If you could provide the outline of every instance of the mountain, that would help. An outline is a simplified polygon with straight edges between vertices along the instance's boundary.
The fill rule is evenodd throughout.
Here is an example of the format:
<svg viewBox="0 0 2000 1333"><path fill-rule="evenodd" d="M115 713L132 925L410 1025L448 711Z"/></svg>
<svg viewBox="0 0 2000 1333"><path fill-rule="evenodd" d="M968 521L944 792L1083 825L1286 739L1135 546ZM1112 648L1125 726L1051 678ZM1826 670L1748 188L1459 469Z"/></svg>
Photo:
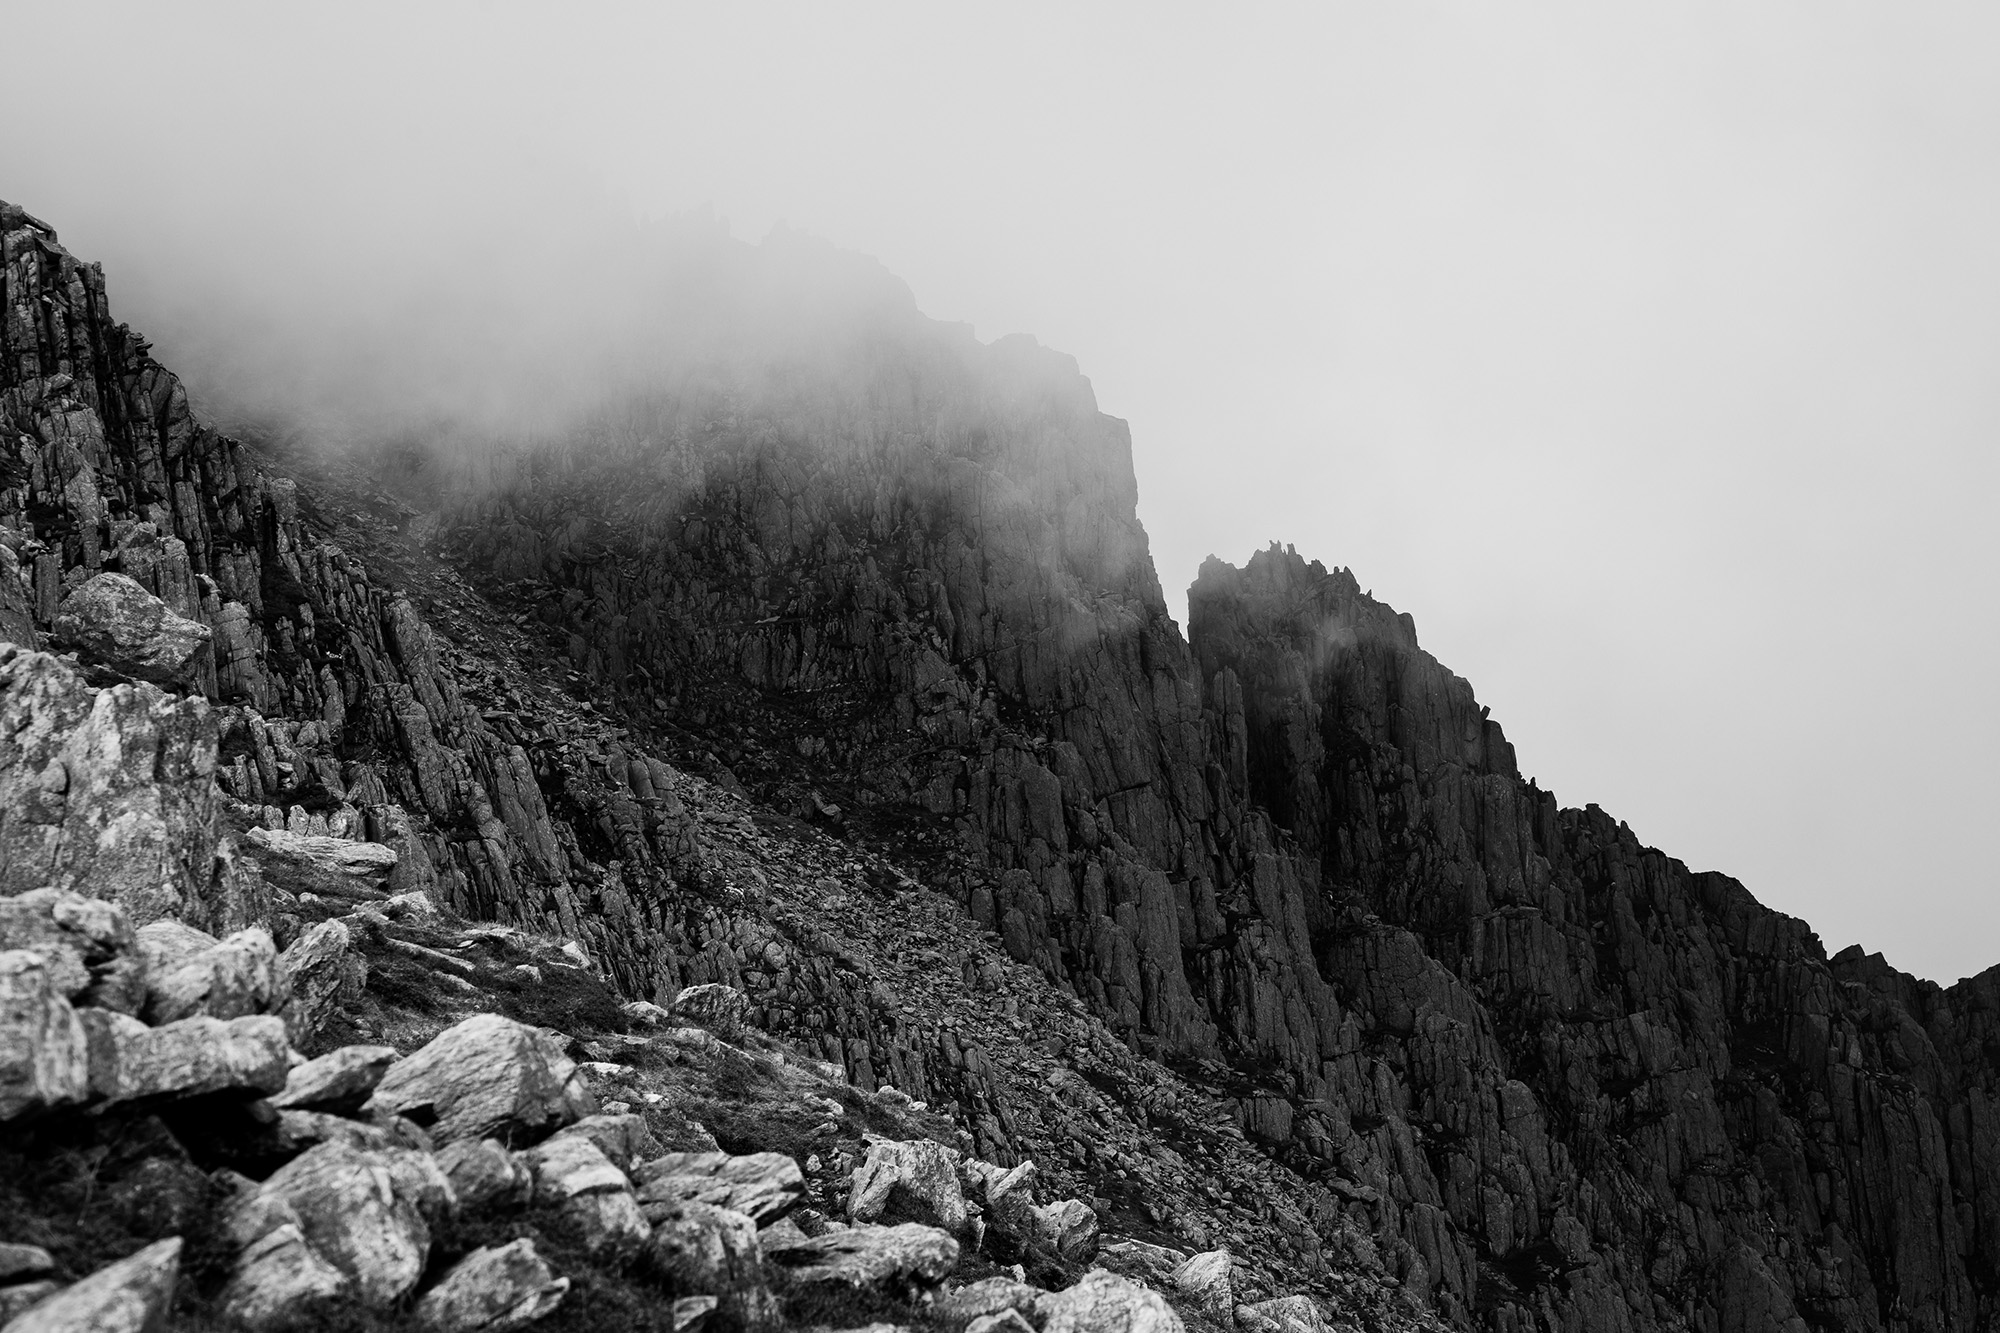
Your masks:
<svg viewBox="0 0 2000 1333"><path fill-rule="evenodd" d="M359 1036L414 1050L458 1011L420 1005L489 921L549 945L524 965L555 978L564 941L619 998L673 1007L690 987L727 986L757 1038L836 1067L846 1087L942 1112L930 1133L999 1168L1033 1160L1045 1193L1086 1201L1111 1269L1167 1288L1185 1320L1262 1328L1253 1304L1204 1304L1180 1259L1226 1246L1237 1295L1310 1294L1316 1318L1488 1329L1974 1329L1996 1319L2000 1142L1993 1118L1995 974L1940 990L1855 949L1829 960L1806 924L1764 908L1727 876L1691 872L1594 806L1570 811L1520 776L1510 744L1465 683L1419 648L1413 622L1288 547L1202 568L1183 638L1167 612L1137 515L1130 440L1069 359L1019 337L988 344L931 320L880 270L799 237L719 248L694 285L677 269L654 296L699 305L707 350L648 343L595 414L518 441L409 441L344 456L228 438L195 419L182 386L108 310L103 277L22 210L0 205L0 543L20 573L0 580L0 623L25 647L74 645L77 665L18 668L7 690L23 734L143 733L180 760L96 786L68 773L68 813L51 811L42 752L0 748L0 894L60 888L217 934L262 928L289 949L329 921L357 920L372 979L304 1045ZM394 852L379 900L420 893L448 914L420 938L368 905L337 914L276 849L288 837ZM79 629L105 573L130 577L199 642L157 691L138 657ZM618 1009L521 1009L520 1016L602 1046ZM800 1154L810 1190L836 1189L872 1145ZM728 1151L784 1147L739 1125Z"/></svg>

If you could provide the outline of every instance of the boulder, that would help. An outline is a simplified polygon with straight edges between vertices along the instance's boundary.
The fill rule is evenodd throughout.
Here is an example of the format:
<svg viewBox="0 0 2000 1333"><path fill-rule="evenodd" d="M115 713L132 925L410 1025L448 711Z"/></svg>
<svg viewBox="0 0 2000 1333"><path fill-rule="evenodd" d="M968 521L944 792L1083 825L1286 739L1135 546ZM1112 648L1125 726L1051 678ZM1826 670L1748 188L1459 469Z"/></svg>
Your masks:
<svg viewBox="0 0 2000 1333"><path fill-rule="evenodd" d="M436 1155L436 1161L449 1180L462 1209L474 1212L504 1206L527 1203L533 1194L534 1175L495 1139L461 1139L440 1149Z"/></svg>
<svg viewBox="0 0 2000 1333"><path fill-rule="evenodd" d="M621 1258L636 1254L646 1241L650 1230L633 1194L629 1180L588 1138L565 1132L519 1155L532 1177L534 1200L557 1206L572 1221L586 1246L595 1254Z"/></svg>
<svg viewBox="0 0 2000 1333"><path fill-rule="evenodd" d="M0 1243L0 1284L11 1284L47 1276L55 1271L54 1259L47 1250L35 1245L13 1243Z"/></svg>
<svg viewBox="0 0 2000 1333"><path fill-rule="evenodd" d="M53 640L121 674L167 686L186 685L191 681L199 652L209 644L211 633L207 626L178 614L127 575L104 572L96 574L61 601L52 625Z"/></svg>
<svg viewBox="0 0 2000 1333"><path fill-rule="evenodd" d="M258 827L248 830L240 846L242 854L256 865L269 883L292 894L312 893L346 902L385 902L390 896L385 887L399 859L394 849L377 843Z"/></svg>
<svg viewBox="0 0 2000 1333"><path fill-rule="evenodd" d="M255 1330L285 1324L314 1304L336 1302L348 1296L351 1285L347 1275L313 1250L297 1222L285 1222L268 1230L247 1245L220 1297L223 1313Z"/></svg>
<svg viewBox="0 0 2000 1333"><path fill-rule="evenodd" d="M62 1290L62 1284L51 1280L43 1279L0 1288L0 1328L5 1328L11 1320Z"/></svg>
<svg viewBox="0 0 2000 1333"><path fill-rule="evenodd" d="M344 921L330 920L318 924L300 934L279 958L290 988L290 998L282 1014L296 1041L305 1042L324 1027L343 997L357 996L365 985L367 973L366 960L352 948L352 933Z"/></svg>
<svg viewBox="0 0 2000 1333"><path fill-rule="evenodd" d="M41 955L59 994L75 1003L136 1014L143 1002L145 964L126 912L110 901L45 887L10 897L0 897L0 951L26 949Z"/></svg>
<svg viewBox="0 0 2000 1333"><path fill-rule="evenodd" d="M141 928L136 934L145 960L146 999L142 1015L148 1023L158 1025L201 1014L224 1019L279 1011L290 997L290 985L269 932L260 927L249 928L218 941L177 921L161 920Z"/></svg>
<svg viewBox="0 0 2000 1333"><path fill-rule="evenodd" d="M660 1146L642 1116L635 1113L589 1115L563 1130L563 1134L587 1138L621 1171L630 1174L639 1163L660 1151Z"/></svg>
<svg viewBox="0 0 2000 1333"><path fill-rule="evenodd" d="M1248 1333L1331 1333L1331 1327L1315 1302L1306 1295L1290 1295L1238 1306L1235 1311L1238 1325Z"/></svg>
<svg viewBox="0 0 2000 1333"><path fill-rule="evenodd" d="M0 951L0 1123L83 1102L90 1093L90 1050L85 1024L60 992L41 954L26 950Z"/></svg>
<svg viewBox="0 0 2000 1333"><path fill-rule="evenodd" d="M959 1258L958 1242L939 1228L916 1223L904 1223L892 1226L861 1225L827 1232L819 1236L765 1247L768 1260L788 1270L794 1283L806 1285L826 1284L891 1289L934 1286L953 1270Z"/></svg>
<svg viewBox="0 0 2000 1333"><path fill-rule="evenodd" d="M784 1154L766 1152L738 1156L721 1152L685 1152L668 1154L643 1164L638 1170L638 1198L650 1219L683 1202L698 1201L749 1215L761 1229L782 1216L804 1195L804 1179L796 1160Z"/></svg>
<svg viewBox="0 0 2000 1333"><path fill-rule="evenodd" d="M430 1129L440 1144L464 1138L498 1137L504 1142L536 1139L597 1111L594 1098L556 1036L496 1014L474 1015L446 1030L421 1049L391 1067L365 1106L370 1111L405 1115Z"/></svg>
<svg viewBox="0 0 2000 1333"><path fill-rule="evenodd" d="M680 1292L716 1297L722 1313L742 1326L754 1328L772 1320L777 1305L768 1288L764 1258L755 1223L745 1214L690 1200L663 1214L655 1225L645 1251L650 1267Z"/></svg>
<svg viewBox="0 0 2000 1333"><path fill-rule="evenodd" d="M456 1204L449 1183L428 1155L409 1151L372 1151L331 1142L315 1147L281 1168L259 1187L257 1195L289 1206L308 1245L350 1281L352 1299L367 1307L385 1309L410 1292L422 1274L429 1252L431 1222Z"/></svg>
<svg viewBox="0 0 2000 1333"><path fill-rule="evenodd" d="M1045 1293L1036 1303L1042 1333L1184 1333L1184 1323L1161 1295L1144 1285L1100 1269L1093 1269L1066 1291Z"/></svg>
<svg viewBox="0 0 2000 1333"><path fill-rule="evenodd" d="M1081 1200L1069 1199L1046 1205L1035 1205L1030 1208L1034 1242L1038 1247L1054 1253L1066 1263L1086 1262L1096 1254L1100 1227L1095 1210Z"/></svg>
<svg viewBox="0 0 2000 1333"><path fill-rule="evenodd" d="M645 1028L658 1028L670 1022L672 1016L668 1010L656 1004L641 999L627 1002L620 1006L622 1013L629 1019Z"/></svg>
<svg viewBox="0 0 2000 1333"><path fill-rule="evenodd" d="M1203 1313L1226 1325L1232 1321L1235 1308L1231 1275L1232 1258L1227 1250L1212 1250L1190 1256L1174 1268L1170 1276L1176 1290L1195 1304Z"/></svg>
<svg viewBox="0 0 2000 1333"><path fill-rule="evenodd" d="M569 1278L556 1276L526 1237L501 1246L477 1248L458 1262L444 1278L418 1301L413 1311L417 1324L436 1333L500 1333L525 1326L554 1311L570 1288Z"/></svg>
<svg viewBox="0 0 2000 1333"><path fill-rule="evenodd" d="M685 988L679 992L670 1008L672 1016L684 1022L696 1024L727 1040L736 1040L743 1031L749 1006L749 999L741 990L718 983L705 983Z"/></svg>
<svg viewBox="0 0 2000 1333"><path fill-rule="evenodd" d="M933 1308L939 1317L948 1323L963 1324L1013 1311L1027 1316L1033 1313L1042 1290L1026 1283L1003 1275L982 1279L944 1293L937 1298Z"/></svg>
<svg viewBox="0 0 2000 1333"><path fill-rule="evenodd" d="M864 1161L854 1174L847 1206L848 1217L858 1222L907 1221L938 1227L955 1235L966 1232L971 1215L958 1176L960 1153L927 1139L902 1142L878 1142L871 1145Z"/></svg>
<svg viewBox="0 0 2000 1333"><path fill-rule="evenodd" d="M283 1089L269 1099L272 1105L281 1109L307 1109L343 1113L358 1109L372 1094L391 1065L400 1057L393 1047L374 1045L349 1045L291 1068Z"/></svg>
<svg viewBox="0 0 2000 1333"><path fill-rule="evenodd" d="M291 1049L283 1022L275 1016L261 1015L222 1020L209 1017L188 1018L151 1029L122 1014L86 1009L81 1015L89 1032L89 1078L93 1094L110 1102L132 1102L224 1092L267 1094L283 1089L289 1071Z"/></svg>
<svg viewBox="0 0 2000 1333"><path fill-rule="evenodd" d="M176 1236L150 1245L125 1258L107 1266L31 1307L6 1325L6 1333L153 1333L164 1326L178 1280L182 1240Z"/></svg>

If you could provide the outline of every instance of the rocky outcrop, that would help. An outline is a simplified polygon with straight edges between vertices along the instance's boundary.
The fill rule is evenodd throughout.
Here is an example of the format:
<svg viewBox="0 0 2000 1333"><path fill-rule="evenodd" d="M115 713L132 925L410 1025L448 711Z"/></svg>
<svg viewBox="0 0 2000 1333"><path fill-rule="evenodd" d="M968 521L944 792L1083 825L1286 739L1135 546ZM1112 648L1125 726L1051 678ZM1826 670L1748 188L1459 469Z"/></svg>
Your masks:
<svg viewBox="0 0 2000 1333"><path fill-rule="evenodd" d="M446 1145L439 1170L492 1207L598 1208L604 1198L632 1202L650 1229L645 1252L686 1272L919 1286L950 1265L946 1232L1019 1245L1023 1263L1079 1264L1095 1251L1238 1327L1313 1329L1322 1309L1270 1273L1309 1275L1316 1293L1382 1321L1392 1283L1461 1328L1977 1328L2000 1317L1999 980L1919 984L1858 951L1829 960L1804 925L1644 847L1595 807L1569 811L1520 778L1509 743L1464 683L1418 646L1413 624L1332 571L1275 548L1239 570L1214 562L1193 593L1184 643L1156 586L1122 424L1098 413L1087 380L1025 339L985 346L917 316L905 292L870 291L853 334L806 344L784 382L696 376L557 445L486 457L448 491L442 516L333 471L304 488L194 419L173 376L109 314L102 277L19 209L0 206L0 1099L25 1123L93 1100L142 1106L287 1087L288 1044L323 1034L369 986L407 999L610 980L679 1068L750 1060L759 1032L793 1041L885 1104L949 1111L975 1154L940 1175L929 1148L843 1158L837 1200L815 1144L843 1103L802 1091L782 1105L810 1205L613 1058L497 1016L453 1037L450 1060L418 1053L298 1104L269 1132L324 1159ZM242 1299L360 1281L304 1212L259 1236ZM522 1148L597 1109L578 1094L587 1067L614 1115L647 1113L687 1136L665 1146L727 1160L648 1173L620 1130ZM1068 1303L1003 1305L979 1317L1166 1323L1159 1306L1087 1278ZM504 934L427 932L441 906L564 943L519 957ZM148 633L83 637L85 614L112 592ZM859 1226L808 1234L803 1223L856 1202ZM1031 1154L1056 1193L1039 1205L1015 1173ZM123 1069L208 1071L127 1087ZM130 939L76 903L116 904ZM636 1236L616 1201L605 1251ZM762 1317L764 1295L742 1296L729 1317Z"/></svg>

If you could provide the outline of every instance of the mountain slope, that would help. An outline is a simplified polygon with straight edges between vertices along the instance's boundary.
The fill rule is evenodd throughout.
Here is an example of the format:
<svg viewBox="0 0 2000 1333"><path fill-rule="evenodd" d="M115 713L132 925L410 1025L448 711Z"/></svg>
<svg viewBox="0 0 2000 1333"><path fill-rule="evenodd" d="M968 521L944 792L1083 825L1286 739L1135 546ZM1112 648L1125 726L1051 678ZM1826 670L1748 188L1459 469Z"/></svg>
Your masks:
<svg viewBox="0 0 2000 1333"><path fill-rule="evenodd" d="M1388 1274L1461 1327L1971 1329L1992 1320L2000 1144L1991 1115L1990 976L1943 991L1854 953L1829 961L1804 924L1762 908L1725 876L1692 874L1593 808L1569 812L1519 777L1509 745L1467 687L1417 647L1413 626L1335 572L1274 548L1239 570L1211 561L1191 594L1189 646L1168 618L1138 523L1129 441L1068 360L1016 339L984 347L849 268L778 358L686 367L551 442L384 454L354 467L297 457L298 485L193 419L179 385L107 311L102 280L17 209L4 210L0 523L18 533L28 616L46 631L63 590L99 568L125 571L216 635L201 690L222 703L222 788L279 822L396 845L401 875L465 912L576 938L627 995L656 998L695 980L741 986L765 1027L952 1111L985 1155L1055 1163L1134 1235L1199 1246L1221 1227L1275 1275L1380 1311ZM1158 1142L1169 1104L1229 1108L1228 1189ZM747 248L731 260L761 320L784 319L783 285L833 259ZM190 874L181 913L222 926L238 908L224 874ZM826 863L776 891L767 861L794 838ZM1065 1068L1082 1079L1093 1131L1044 1096ZM1018 1029L983 1013L995 974L1019 979ZM1123 1041L1038 1041L1057 1013ZM896 940L859 960L848 939Z"/></svg>

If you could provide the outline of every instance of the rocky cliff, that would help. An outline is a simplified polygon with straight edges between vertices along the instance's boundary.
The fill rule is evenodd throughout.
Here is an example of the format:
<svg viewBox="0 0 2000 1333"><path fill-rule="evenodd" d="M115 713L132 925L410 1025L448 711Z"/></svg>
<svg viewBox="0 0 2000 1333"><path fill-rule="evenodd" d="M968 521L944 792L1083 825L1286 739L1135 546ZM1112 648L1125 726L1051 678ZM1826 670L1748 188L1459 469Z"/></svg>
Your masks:
<svg viewBox="0 0 2000 1333"><path fill-rule="evenodd" d="M1018 338L990 345L923 319L896 286L870 282L773 365L682 372L551 442L338 462L272 458L198 424L178 383L108 311L102 277L19 209L5 208L0 338L0 544L20 573L0 580L0 621L19 642L75 646L84 672L70 708L193 775L172 800L65 795L48 766L77 724L6 760L4 892L59 886L219 931L268 919L282 945L312 924L272 847L288 834L392 849L394 893L427 892L459 914L570 940L627 998L666 1001L697 982L736 987L759 1029L949 1112L972 1149L1003 1165L1029 1157L1136 1245L1233 1248L1248 1290L1311 1289L1332 1313L1379 1321L1408 1292L1454 1326L1502 1329L1978 1328L1992 1321L1999 1136L1991 1119L1990 978L1942 991L1854 953L1829 960L1804 924L1764 909L1725 876L1690 873L1593 807L1574 812L1521 779L1502 731L1396 613L1286 549L1202 570L1185 642L1167 614L1138 521L1129 441L1068 360ZM190 627L165 665L80 634L122 574ZM762 282L817 261L734 259Z"/></svg>

